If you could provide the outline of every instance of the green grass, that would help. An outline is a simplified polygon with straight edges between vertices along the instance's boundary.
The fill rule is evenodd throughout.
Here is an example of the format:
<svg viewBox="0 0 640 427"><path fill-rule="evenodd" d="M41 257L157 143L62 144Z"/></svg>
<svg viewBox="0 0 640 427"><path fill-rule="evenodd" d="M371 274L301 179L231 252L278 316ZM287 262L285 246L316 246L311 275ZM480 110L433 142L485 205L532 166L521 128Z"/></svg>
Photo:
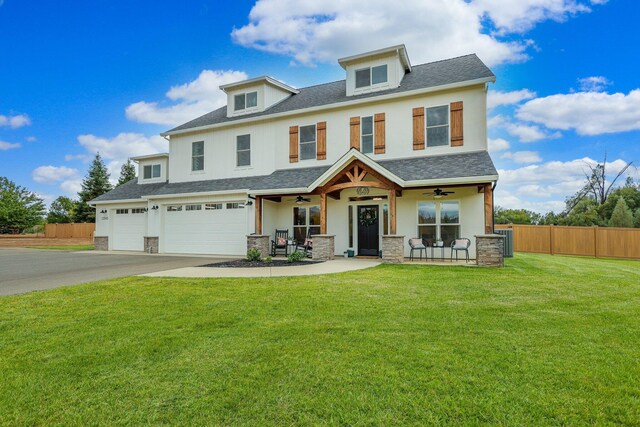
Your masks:
<svg viewBox="0 0 640 427"><path fill-rule="evenodd" d="M77 251L81 251L94 250L94 244L88 244L84 245L80 244L78 245L65 245L43 246L33 246L27 247L33 249L56 250Z"/></svg>
<svg viewBox="0 0 640 427"><path fill-rule="evenodd" d="M502 270L456 267L388 266L338 275L277 279L173 279L132 277L0 299L0 425L174 424L183 425L398 425L402 424L535 425L639 424L640 420L640 262L519 254Z"/></svg>

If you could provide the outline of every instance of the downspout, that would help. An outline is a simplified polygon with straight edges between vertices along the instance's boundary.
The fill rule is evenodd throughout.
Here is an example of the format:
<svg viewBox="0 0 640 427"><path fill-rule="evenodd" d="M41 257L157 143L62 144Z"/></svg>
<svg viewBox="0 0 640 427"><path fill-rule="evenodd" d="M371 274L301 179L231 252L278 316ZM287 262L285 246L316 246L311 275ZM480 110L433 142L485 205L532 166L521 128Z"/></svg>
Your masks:
<svg viewBox="0 0 640 427"><path fill-rule="evenodd" d="M495 189L497 186L497 182L498 181L494 182L492 189L492 234L495 234L495 212L494 195Z"/></svg>

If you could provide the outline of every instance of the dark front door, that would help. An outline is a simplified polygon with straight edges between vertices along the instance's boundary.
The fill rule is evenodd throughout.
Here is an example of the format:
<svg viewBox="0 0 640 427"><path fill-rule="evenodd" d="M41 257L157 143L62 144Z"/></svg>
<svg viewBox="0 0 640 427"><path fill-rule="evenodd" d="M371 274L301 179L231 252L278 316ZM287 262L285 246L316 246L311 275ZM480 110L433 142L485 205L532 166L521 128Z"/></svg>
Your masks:
<svg viewBox="0 0 640 427"><path fill-rule="evenodd" d="M370 206L358 206L357 211L358 214L356 219L358 232L358 255L365 256L378 256L379 250L379 206L375 205Z"/></svg>

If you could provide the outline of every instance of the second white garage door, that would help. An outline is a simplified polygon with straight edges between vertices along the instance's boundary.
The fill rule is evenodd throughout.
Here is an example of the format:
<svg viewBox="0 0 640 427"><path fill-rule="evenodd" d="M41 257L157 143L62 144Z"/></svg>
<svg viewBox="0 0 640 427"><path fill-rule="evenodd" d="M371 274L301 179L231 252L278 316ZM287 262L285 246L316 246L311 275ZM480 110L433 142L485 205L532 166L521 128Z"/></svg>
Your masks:
<svg viewBox="0 0 640 427"><path fill-rule="evenodd" d="M242 255L246 254L247 216L247 211L241 203L234 202L210 203L175 205L164 206L164 252L171 253Z"/></svg>

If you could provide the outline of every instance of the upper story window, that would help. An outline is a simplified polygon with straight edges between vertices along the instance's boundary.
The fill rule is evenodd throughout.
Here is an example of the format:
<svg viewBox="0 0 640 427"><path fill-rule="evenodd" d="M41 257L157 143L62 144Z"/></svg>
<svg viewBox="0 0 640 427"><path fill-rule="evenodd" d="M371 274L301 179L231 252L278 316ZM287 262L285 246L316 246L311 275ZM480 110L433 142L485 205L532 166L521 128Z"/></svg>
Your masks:
<svg viewBox="0 0 640 427"><path fill-rule="evenodd" d="M355 88L363 88L387 82L388 81L387 64L377 66L373 67L369 67L361 69L355 71Z"/></svg>
<svg viewBox="0 0 640 427"><path fill-rule="evenodd" d="M449 145L449 107L445 105L443 106L432 107L426 109L426 143L427 147L441 146L445 146Z"/></svg>
<svg viewBox="0 0 640 427"><path fill-rule="evenodd" d="M237 160L236 164L238 167L245 166L250 166L251 162L250 147L250 134L236 136L236 142Z"/></svg>
<svg viewBox="0 0 640 427"><path fill-rule="evenodd" d="M257 91L250 92L234 95L234 111L240 111L254 107L257 107Z"/></svg>
<svg viewBox="0 0 640 427"><path fill-rule="evenodd" d="M361 152L366 154L373 153L374 149L374 135L373 116L361 117Z"/></svg>
<svg viewBox="0 0 640 427"><path fill-rule="evenodd" d="M192 143L192 171L204 171L204 141L198 141Z"/></svg>
<svg viewBox="0 0 640 427"><path fill-rule="evenodd" d="M299 131L299 152L300 160L316 159L316 125L300 126Z"/></svg>
<svg viewBox="0 0 640 427"><path fill-rule="evenodd" d="M160 178L161 176L161 165L159 164L155 164L153 165L145 165L143 168L143 179L147 179Z"/></svg>

